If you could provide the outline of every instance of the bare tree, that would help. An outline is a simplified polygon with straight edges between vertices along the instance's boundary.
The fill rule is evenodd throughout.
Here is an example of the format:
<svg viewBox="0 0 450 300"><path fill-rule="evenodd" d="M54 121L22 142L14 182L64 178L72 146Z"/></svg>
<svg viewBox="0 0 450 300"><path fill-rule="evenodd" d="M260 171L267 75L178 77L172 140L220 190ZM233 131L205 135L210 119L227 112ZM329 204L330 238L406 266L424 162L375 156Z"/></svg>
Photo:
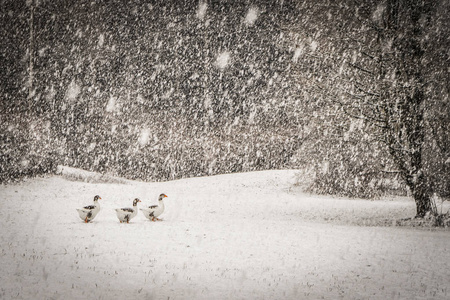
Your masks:
<svg viewBox="0 0 450 300"><path fill-rule="evenodd" d="M401 176L410 190L415 201L417 210L416 217L423 217L432 209L430 184L425 168L426 136L428 132L425 121L430 92L433 88L433 82L427 81L425 59L430 42L426 33L433 20L433 13L437 6L436 2L416 0L387 0L383 2L358 5L357 17L361 25L358 31L353 34L351 43L356 46L348 60L351 69L350 84L345 89L350 97L342 101L343 107L350 116L363 119L374 126L377 139L385 144Z"/></svg>

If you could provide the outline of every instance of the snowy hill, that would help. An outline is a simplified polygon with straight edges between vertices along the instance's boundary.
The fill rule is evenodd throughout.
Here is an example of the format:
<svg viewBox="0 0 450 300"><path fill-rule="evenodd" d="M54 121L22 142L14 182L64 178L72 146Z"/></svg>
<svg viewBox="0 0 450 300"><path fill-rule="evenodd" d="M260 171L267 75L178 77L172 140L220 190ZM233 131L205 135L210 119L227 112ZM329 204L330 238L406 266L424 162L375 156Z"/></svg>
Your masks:
<svg viewBox="0 0 450 300"><path fill-rule="evenodd" d="M412 200L367 201L307 195L294 185L299 175L295 170L269 171L224 175L156 183L135 182L64 167L58 170L61 175L27 180L15 185L0 186L1 206L0 215L1 235L0 299L11 299L147 299L423 299L448 299L450 292L448 277L450 266L450 232L445 229L433 230L391 226L395 219L414 215L415 207ZM157 203L157 194L167 193L164 222L150 222L141 213L128 224L119 224L113 208L129 206L134 198L140 198L142 207ZM84 224L74 209L91 203L95 194L102 195L100 212L92 224Z"/></svg>

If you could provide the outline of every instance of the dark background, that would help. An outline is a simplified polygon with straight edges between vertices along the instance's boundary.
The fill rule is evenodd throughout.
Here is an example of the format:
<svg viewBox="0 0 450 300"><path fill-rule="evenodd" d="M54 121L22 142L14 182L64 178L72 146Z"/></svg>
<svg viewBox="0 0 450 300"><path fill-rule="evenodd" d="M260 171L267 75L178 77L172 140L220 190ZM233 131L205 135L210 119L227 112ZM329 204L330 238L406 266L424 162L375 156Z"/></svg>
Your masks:
<svg viewBox="0 0 450 300"><path fill-rule="evenodd" d="M304 170L311 179L309 187L311 191L358 197L374 197L387 192L405 194L407 189L389 150L373 122L356 116L345 107L364 104L353 91L363 85L366 95L379 89L377 73L364 79L358 75L376 67L376 59L367 59L375 49L381 53L390 53L390 46L380 42L378 23L384 7L377 1L208 1L204 18L197 17L198 1L30 1L1 1L0 90L0 181L9 182L27 176L53 172L59 164L141 180L167 180L188 177L271 169L296 168ZM424 52L421 61L425 88L424 117L424 168L433 191L445 197L450 194L449 81L449 39L448 2L434 1L418 39ZM222 52L230 55L226 68L220 68L215 61ZM258 13L254 25L244 20L251 7ZM408 32L406 25L395 32L400 36ZM393 95L387 101L394 103L399 100ZM396 83L398 77L392 76L392 83Z"/></svg>

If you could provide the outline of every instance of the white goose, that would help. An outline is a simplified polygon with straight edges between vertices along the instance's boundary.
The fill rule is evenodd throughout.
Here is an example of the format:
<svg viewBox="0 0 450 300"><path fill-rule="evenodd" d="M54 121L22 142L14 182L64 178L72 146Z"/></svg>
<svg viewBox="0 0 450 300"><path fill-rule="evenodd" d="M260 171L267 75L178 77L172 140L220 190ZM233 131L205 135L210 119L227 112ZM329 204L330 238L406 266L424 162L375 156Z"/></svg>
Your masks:
<svg viewBox="0 0 450 300"><path fill-rule="evenodd" d="M162 220L158 218L164 211L165 208L163 200L164 198L168 197L168 196L164 194L160 194L159 198L158 199L158 205L154 205L150 206L147 208L141 209L141 210L147 219L148 218L149 220L156 221L154 220L162 221Z"/></svg>
<svg viewBox="0 0 450 300"><path fill-rule="evenodd" d="M84 220L85 223L87 223L93 220L100 210L100 206L98 202L99 199L103 199L98 195L97 194L94 198L94 203L93 205L89 205L77 210L81 219Z"/></svg>
<svg viewBox="0 0 450 300"><path fill-rule="evenodd" d="M124 222L129 223L130 220L136 216L138 211L137 208L137 203L140 202L141 202L137 197L133 202L133 208L124 208L116 209L117 216L120 222L122 223Z"/></svg>

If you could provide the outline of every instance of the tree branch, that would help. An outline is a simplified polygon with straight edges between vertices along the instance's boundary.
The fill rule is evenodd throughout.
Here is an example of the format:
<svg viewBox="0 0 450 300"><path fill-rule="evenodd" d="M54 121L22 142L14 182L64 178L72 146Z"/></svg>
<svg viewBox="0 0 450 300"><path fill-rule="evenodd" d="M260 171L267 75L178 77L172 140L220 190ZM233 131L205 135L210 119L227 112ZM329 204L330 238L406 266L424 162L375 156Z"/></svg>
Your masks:
<svg viewBox="0 0 450 300"><path fill-rule="evenodd" d="M369 74L373 76L375 76L375 74L371 71L365 69L355 64L351 63L349 63L349 65L361 71Z"/></svg>

